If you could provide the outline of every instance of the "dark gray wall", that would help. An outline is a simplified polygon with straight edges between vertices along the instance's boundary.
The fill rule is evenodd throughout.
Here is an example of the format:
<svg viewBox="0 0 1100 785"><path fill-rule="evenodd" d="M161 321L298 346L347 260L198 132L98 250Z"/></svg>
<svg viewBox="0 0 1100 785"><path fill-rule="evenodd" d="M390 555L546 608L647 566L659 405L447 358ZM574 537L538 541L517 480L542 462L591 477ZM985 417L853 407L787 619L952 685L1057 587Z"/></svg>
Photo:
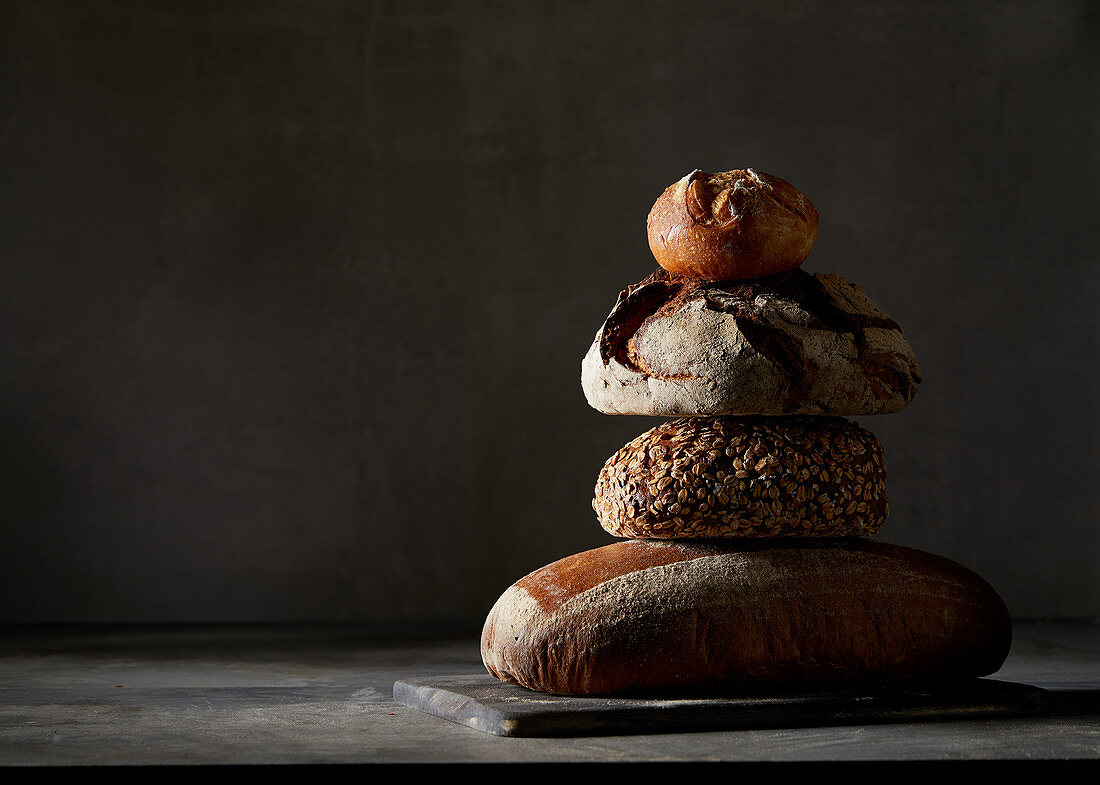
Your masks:
<svg viewBox="0 0 1100 785"><path fill-rule="evenodd" d="M814 200L823 219L807 269L841 274L862 285L908 332L926 379L916 401L901 414L862 420L886 443L892 513L880 538L946 554L986 576L1020 617L1100 615L1100 568L1096 188L1100 143L1100 20L1089 2L544 2L23 2L0 4L0 621L479 620L506 585L547 562L609 541L588 506L602 461L655 420L603 416L585 405L578 363L619 290L652 270L643 221L659 191L691 169L758 168L790 179Z"/></svg>

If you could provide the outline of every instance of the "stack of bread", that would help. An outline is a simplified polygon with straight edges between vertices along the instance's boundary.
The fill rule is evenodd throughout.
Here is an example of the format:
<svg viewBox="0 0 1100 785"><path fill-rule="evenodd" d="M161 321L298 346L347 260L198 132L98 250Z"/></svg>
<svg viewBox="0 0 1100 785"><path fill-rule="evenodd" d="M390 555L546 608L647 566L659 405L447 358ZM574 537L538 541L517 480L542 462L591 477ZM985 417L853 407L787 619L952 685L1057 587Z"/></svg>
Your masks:
<svg viewBox="0 0 1100 785"><path fill-rule="evenodd" d="M482 658L490 674L536 691L570 695L739 693L975 678L998 670L1012 640L1009 616L999 595L978 575L943 557L873 539L888 517L882 444L873 434L848 418L897 412L913 399L921 379L911 347L898 324L872 303L861 288L833 274L809 274L799 268L817 238L818 212L802 193L778 177L747 169L711 174L696 170L665 190L649 213L649 244L660 268L621 293L582 363L582 386L590 404L603 413L671 418L631 441L605 463L596 484L593 506L602 527L622 541L561 559L515 582L494 605L483 627Z"/></svg>

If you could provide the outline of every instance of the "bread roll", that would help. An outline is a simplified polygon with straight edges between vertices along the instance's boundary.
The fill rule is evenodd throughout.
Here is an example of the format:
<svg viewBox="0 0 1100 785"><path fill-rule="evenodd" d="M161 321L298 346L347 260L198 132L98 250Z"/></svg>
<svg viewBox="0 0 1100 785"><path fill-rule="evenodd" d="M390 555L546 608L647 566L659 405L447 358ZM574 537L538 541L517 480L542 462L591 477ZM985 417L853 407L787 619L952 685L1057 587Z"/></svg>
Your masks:
<svg viewBox="0 0 1100 785"><path fill-rule="evenodd" d="M1002 600L983 579L950 560L917 550L856 538L843 540L624 541L564 558L532 573L506 590L491 610L483 628L481 651L485 666L496 678L538 691L566 695L740 693L894 681L966 679L994 673L1005 660L1011 641L1011 622Z"/></svg>
<svg viewBox="0 0 1100 785"><path fill-rule="evenodd" d="M670 272L710 281L736 280L774 275L798 267L809 254L817 235L818 215L811 201L789 183L775 176L745 169L711 174L695 170L665 190L655 203L648 217L647 230L651 250L659 265Z"/></svg>
<svg viewBox="0 0 1100 785"><path fill-rule="evenodd" d="M767 278L736 282L704 282L659 270L622 292L582 362L582 388L591 406L606 414L681 416L802 414L852 416L898 412L913 399L921 377L912 349L899 325L873 303L860 287L832 274L809 274L799 269Z"/></svg>
<svg viewBox="0 0 1100 785"><path fill-rule="evenodd" d="M593 506L602 527L614 536L636 538L791 537L829 537L870 535L881 529L888 513L882 445L874 434L845 419L832 417L700 417L677 419L658 425L627 444L606 462L596 484Z"/></svg>

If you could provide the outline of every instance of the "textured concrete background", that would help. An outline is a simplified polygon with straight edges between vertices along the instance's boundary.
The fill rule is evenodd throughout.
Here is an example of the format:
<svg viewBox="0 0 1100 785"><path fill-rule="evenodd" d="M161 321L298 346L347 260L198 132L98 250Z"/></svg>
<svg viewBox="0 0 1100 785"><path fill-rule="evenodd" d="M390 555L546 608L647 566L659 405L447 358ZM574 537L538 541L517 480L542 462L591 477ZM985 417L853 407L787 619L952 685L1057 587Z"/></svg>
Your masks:
<svg viewBox="0 0 1100 785"><path fill-rule="evenodd" d="M752 166L791 180L815 201L823 223L806 270L836 272L858 283L907 330L926 380L914 403L900 414L862 420L885 441L892 513L880 537L960 560L993 582L1017 617L1100 615L1100 549L1096 198L1100 129L1100 17L1089 2L599 2L27 2L0 3L0 621L479 621L506 585L550 560L610 542L588 507L596 474L607 456L656 421L602 416L584 403L578 363L619 290L652 270L643 221L659 191L690 170Z"/></svg>

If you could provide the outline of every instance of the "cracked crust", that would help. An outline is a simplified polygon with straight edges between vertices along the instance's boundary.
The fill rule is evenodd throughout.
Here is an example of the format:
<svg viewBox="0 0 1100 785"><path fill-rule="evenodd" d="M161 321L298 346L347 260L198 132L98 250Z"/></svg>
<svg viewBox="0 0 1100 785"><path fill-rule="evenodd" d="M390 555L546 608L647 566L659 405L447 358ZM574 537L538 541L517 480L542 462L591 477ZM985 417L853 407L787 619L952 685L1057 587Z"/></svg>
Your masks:
<svg viewBox="0 0 1100 785"><path fill-rule="evenodd" d="M916 360L900 326L871 302L861 288L837 276L793 270L774 276L743 281L707 282L659 270L622 292L582 363L582 387L590 404L603 413L666 416L803 414L853 416L897 412L911 401L921 380Z"/></svg>

